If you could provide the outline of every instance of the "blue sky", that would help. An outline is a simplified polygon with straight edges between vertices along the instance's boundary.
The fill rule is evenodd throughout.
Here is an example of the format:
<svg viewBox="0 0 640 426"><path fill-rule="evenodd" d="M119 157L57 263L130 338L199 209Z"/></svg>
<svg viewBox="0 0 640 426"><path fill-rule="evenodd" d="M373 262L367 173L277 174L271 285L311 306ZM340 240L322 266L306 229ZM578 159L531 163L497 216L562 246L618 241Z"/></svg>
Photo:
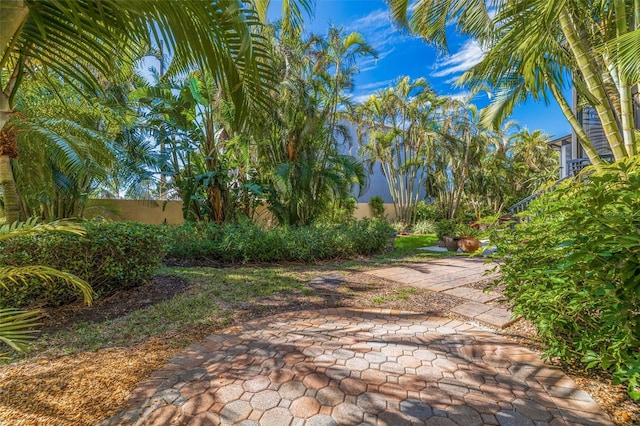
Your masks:
<svg viewBox="0 0 640 426"><path fill-rule="evenodd" d="M346 32L358 31L364 35L368 43L378 51L377 63L370 59L360 60L358 64L360 71L355 80L356 86L353 96L356 101L365 99L369 94L392 84L398 77L407 75L413 78L425 77L439 94L460 97L468 96L468 90L453 85L454 81L467 69L482 59L482 51L475 41L457 36L452 30L449 40L450 55L443 56L420 39L400 31L392 25L386 4L381 0L317 0L314 19L306 18L307 30L317 34L326 34L330 21L335 27L343 26ZM512 118L530 130L539 129L557 137L570 133L570 127L555 102L548 105L529 101L516 109ZM269 15L273 20L280 16L281 1L272 1ZM476 96L472 101L479 107L485 107L489 101L488 95L484 93Z"/></svg>

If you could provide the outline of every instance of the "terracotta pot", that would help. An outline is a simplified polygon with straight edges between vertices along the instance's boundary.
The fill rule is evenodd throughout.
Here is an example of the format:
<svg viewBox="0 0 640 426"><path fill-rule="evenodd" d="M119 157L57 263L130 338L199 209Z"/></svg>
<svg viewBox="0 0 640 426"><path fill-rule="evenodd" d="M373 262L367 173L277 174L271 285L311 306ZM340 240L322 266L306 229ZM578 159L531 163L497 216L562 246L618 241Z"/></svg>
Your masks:
<svg viewBox="0 0 640 426"><path fill-rule="evenodd" d="M467 253L471 253L477 251L481 246L481 242L475 238L470 236L463 236L458 239L458 246L463 252Z"/></svg>
<svg viewBox="0 0 640 426"><path fill-rule="evenodd" d="M442 239L443 242L448 251L456 252L458 249L458 240L459 239L448 236L443 236Z"/></svg>

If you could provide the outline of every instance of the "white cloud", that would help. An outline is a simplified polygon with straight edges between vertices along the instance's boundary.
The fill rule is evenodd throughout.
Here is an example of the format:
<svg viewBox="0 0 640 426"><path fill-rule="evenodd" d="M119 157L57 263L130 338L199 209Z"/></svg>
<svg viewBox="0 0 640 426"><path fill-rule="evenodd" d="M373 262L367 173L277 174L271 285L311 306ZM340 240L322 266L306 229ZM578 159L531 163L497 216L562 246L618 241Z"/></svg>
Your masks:
<svg viewBox="0 0 640 426"><path fill-rule="evenodd" d="M379 62L397 49L399 43L409 40L412 36L406 33L400 31L393 25L388 9L378 9L356 20L345 26L345 31L350 32L354 31L359 32L364 36L367 43L377 51ZM373 58L368 58L358 62L361 72L369 70L374 68L375 62Z"/></svg>
<svg viewBox="0 0 640 426"><path fill-rule="evenodd" d="M379 89L388 87L392 84L394 83L395 79L388 79L390 80L386 80L378 82L365 84L357 86L358 89L362 91L374 90L379 90Z"/></svg>
<svg viewBox="0 0 640 426"><path fill-rule="evenodd" d="M445 95L445 96L455 100L467 100L471 94L471 92L469 91L465 91L457 93Z"/></svg>
<svg viewBox="0 0 640 426"><path fill-rule="evenodd" d="M390 16L388 10L384 9L379 9L372 12L365 16L355 20L348 26L350 31L355 31L366 32L383 27L389 26L391 25Z"/></svg>
<svg viewBox="0 0 640 426"><path fill-rule="evenodd" d="M435 77L442 77L458 73L464 72L480 62L484 57L485 54L477 40L468 40L459 51L448 57L443 60L437 62L434 67L437 70L430 75Z"/></svg>

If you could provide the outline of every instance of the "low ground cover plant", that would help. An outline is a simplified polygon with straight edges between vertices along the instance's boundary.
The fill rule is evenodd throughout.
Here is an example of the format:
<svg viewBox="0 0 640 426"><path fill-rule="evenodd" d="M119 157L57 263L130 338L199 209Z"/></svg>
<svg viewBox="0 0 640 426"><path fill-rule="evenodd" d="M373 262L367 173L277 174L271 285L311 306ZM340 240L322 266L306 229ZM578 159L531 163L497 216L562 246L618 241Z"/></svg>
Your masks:
<svg viewBox="0 0 640 426"><path fill-rule="evenodd" d="M156 271L164 257L165 249L164 227L129 222L83 222L84 235L52 232L23 235L2 242L0 253L0 266L43 265L72 274L88 282L98 297L108 294L118 289L135 287L148 281ZM32 304L45 305L56 305L70 302L78 297L77 292L67 286L59 285L56 278L50 279L34 277L17 283L9 288L0 288L0 305L9 306L24 306Z"/></svg>
<svg viewBox="0 0 640 426"><path fill-rule="evenodd" d="M265 229L250 222L218 225L211 223L188 223L168 229L168 258L184 260L207 260L226 263L295 261L307 262L364 255L370 255L384 251L393 232L387 221L365 219L341 224L318 224L302 227L280 227Z"/></svg>
<svg viewBox="0 0 640 426"><path fill-rule="evenodd" d="M615 382L626 383L631 397L640 400L640 156L613 164L598 172L591 172L583 176L581 181L564 183L532 203L521 224L493 233L491 240L497 244L503 263L501 270L506 295L514 304L514 313L521 314L535 324L541 337L548 346L547 354L569 361L580 360L590 367L598 367L612 371Z"/></svg>

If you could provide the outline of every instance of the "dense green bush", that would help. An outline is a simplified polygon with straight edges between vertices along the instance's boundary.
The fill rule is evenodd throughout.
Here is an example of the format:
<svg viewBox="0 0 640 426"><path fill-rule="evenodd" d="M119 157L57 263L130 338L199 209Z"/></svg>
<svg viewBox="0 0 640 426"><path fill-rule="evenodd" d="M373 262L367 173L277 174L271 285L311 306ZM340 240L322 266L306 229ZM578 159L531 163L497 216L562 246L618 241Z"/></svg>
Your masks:
<svg viewBox="0 0 640 426"><path fill-rule="evenodd" d="M88 282L98 296L105 295L118 289L129 288L144 284L153 276L165 254L164 227L124 222L85 222L84 226L87 233L83 236L59 233L42 233L17 237L3 242L0 254L0 265L12 266L35 265L44 265L74 274ZM11 287L11 291L0 289L0 305L11 306L22 306L35 303L42 304L59 304L68 302L77 298L77 292L67 286L58 285L54 282L46 282L31 278L27 283L19 283Z"/></svg>
<svg viewBox="0 0 640 426"><path fill-rule="evenodd" d="M169 258L181 260L206 260L225 263L242 262L312 261L372 254L384 251L392 231L389 225L384 221L366 219L342 224L319 224L306 227L279 227L266 230L251 223L226 224L219 226L212 224L185 224L168 229Z"/></svg>
<svg viewBox="0 0 640 426"><path fill-rule="evenodd" d="M640 398L640 265L640 156L611 165L598 172L583 176L582 182L565 183L531 203L521 224L493 233L492 239L502 254L502 282L506 285L505 294L514 304L514 312L522 315L536 325L539 334L548 346L547 354L569 360L580 359L589 367L599 367L612 371L615 381L627 383L630 395L636 399Z"/></svg>
<svg viewBox="0 0 640 426"><path fill-rule="evenodd" d="M458 226L458 222L453 219L442 219L436 223L436 233L438 238L440 239L444 236L456 236L456 229Z"/></svg>
<svg viewBox="0 0 640 426"><path fill-rule="evenodd" d="M445 214L439 206L434 203L428 203L424 201L419 201L416 206L416 222L426 220L437 221L445 218Z"/></svg>

